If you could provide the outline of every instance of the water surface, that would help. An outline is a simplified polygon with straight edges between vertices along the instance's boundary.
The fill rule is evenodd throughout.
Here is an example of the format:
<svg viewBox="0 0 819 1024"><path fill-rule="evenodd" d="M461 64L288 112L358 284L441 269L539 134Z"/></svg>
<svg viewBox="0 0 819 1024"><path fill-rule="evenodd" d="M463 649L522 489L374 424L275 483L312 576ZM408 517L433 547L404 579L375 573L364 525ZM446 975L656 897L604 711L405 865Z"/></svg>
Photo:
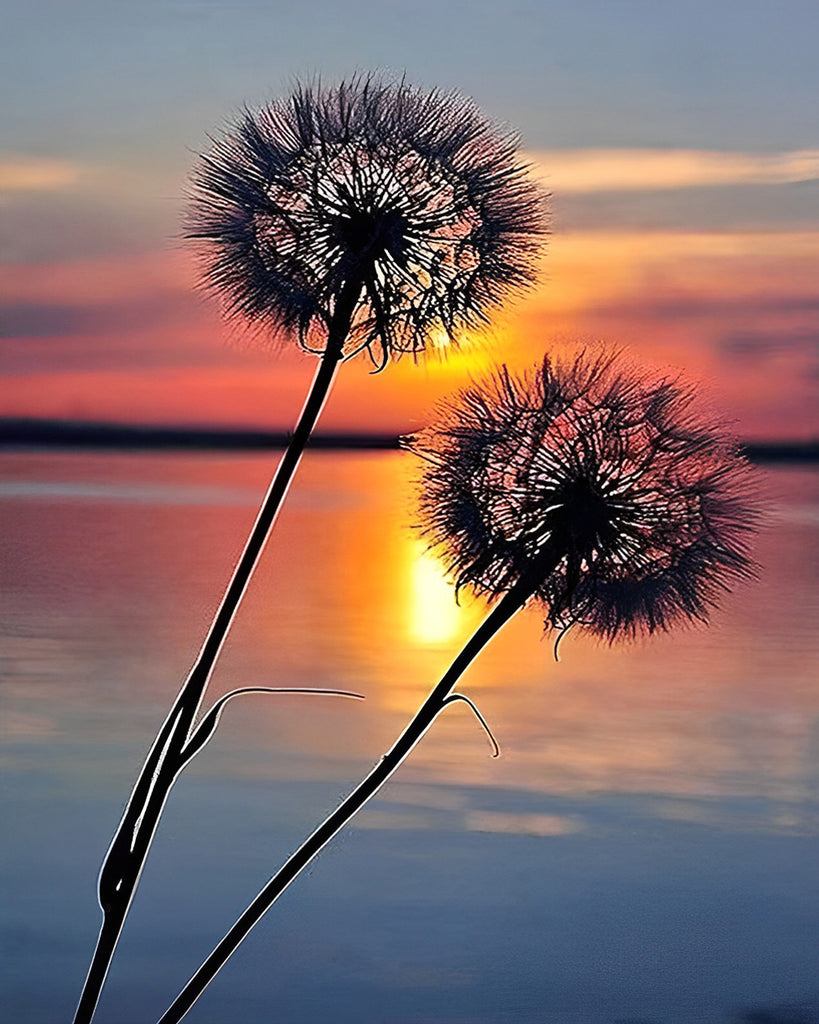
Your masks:
<svg viewBox="0 0 819 1024"><path fill-rule="evenodd" d="M751 1008L816 1004L819 997L819 756L815 568L818 507L810 471L765 470L770 515L756 548L761 579L729 596L711 626L612 649L569 635L555 664L536 611L520 614L471 667L460 688L478 702L503 747L499 761L468 711L456 706L438 722L394 780L275 906L188 1018L193 1023L388 1024L605 1024L632 1019L677 1024L725 1020ZM272 456L6 453L0 457L0 533L4 808L3 1021L9 1024L59 1024L70 1019L99 924L93 889L99 864L146 748L191 663L269 477ZM483 614L480 604L466 600L461 609L411 524L413 459L402 453L310 453L215 672L212 696L242 685L342 687L365 693L367 701L258 696L229 706L216 738L174 789L100 1007L99 1024L142 1024L155 1018L272 871L382 754Z"/></svg>

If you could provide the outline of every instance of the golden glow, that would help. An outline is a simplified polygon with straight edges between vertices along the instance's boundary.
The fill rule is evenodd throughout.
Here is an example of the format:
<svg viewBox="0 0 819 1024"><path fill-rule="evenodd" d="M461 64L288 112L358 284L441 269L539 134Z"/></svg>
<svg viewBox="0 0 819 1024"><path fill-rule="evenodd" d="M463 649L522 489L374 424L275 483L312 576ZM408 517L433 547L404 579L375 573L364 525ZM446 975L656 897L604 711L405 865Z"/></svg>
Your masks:
<svg viewBox="0 0 819 1024"><path fill-rule="evenodd" d="M420 644L444 644L452 641L458 632L459 618L455 597L454 587L443 578L441 563L421 547L420 542L416 547L417 552L411 564L411 577L409 582L412 606L408 626L408 632L411 639Z"/></svg>
<svg viewBox="0 0 819 1024"><path fill-rule="evenodd" d="M443 329L438 328L433 330L427 340L427 344L437 353L445 356L451 346L449 337Z"/></svg>

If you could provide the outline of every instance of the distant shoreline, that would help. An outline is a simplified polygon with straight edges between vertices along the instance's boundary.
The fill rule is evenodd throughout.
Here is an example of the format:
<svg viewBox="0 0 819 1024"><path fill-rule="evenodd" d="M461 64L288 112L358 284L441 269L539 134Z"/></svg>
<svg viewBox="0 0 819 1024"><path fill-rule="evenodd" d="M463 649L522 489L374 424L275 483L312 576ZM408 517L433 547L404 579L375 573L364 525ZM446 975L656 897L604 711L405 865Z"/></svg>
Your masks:
<svg viewBox="0 0 819 1024"><path fill-rule="evenodd" d="M212 428L160 425L142 425L50 419L0 418L0 449L47 449L253 451L283 449L290 440L288 432L254 429ZM819 463L819 440L807 441L785 441L748 442L741 445L748 458L757 463ZM329 450L396 450L400 447L398 434L338 432L317 432L310 441L311 448Z"/></svg>
<svg viewBox="0 0 819 1024"><path fill-rule="evenodd" d="M0 448L14 448L163 449L248 451L284 449L290 441L290 434L284 431L236 428L216 428L161 425L143 425L42 419L0 418ZM310 442L313 448L366 450L399 449L399 435L344 432L326 432L313 435Z"/></svg>

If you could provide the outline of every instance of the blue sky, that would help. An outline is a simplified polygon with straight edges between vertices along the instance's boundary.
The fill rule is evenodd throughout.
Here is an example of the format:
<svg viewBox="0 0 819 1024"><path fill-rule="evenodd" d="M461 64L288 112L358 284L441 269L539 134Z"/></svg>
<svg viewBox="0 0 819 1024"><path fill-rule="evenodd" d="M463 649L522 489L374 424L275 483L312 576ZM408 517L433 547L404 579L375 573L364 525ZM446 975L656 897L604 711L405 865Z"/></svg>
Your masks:
<svg viewBox="0 0 819 1024"><path fill-rule="evenodd" d="M814 48L819 28L819 7L810 0L688 0L684 4L657 0L546 0L510 3L361 0L349 3L186 0L33 2L5 2L4 94L15 98L3 114L5 147L73 155L81 152L198 145L201 133L244 101L260 100L281 89L292 75L319 71L331 77L359 68L383 67L407 71L413 82L457 88L473 95L487 111L519 125L528 145L538 147L636 146L735 149L796 149L815 141L819 70Z"/></svg>

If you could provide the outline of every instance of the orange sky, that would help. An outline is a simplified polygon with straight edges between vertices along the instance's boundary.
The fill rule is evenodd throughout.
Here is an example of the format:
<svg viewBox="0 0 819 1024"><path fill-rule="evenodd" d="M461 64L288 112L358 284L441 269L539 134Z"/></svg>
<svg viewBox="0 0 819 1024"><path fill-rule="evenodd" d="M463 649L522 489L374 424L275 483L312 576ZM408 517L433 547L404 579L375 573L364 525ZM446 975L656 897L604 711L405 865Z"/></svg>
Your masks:
<svg viewBox="0 0 819 1024"><path fill-rule="evenodd" d="M553 191L553 232L538 288L499 314L490 334L441 359L437 354L417 364L406 358L374 377L364 356L343 368L322 422L324 429L399 432L421 424L435 400L499 360L527 368L547 351L599 340L627 348L634 358L702 381L713 403L735 422L738 434L751 438L807 438L815 435L815 356L819 322L819 229L804 219L747 216L715 216L712 208L721 198L728 207L749 188L762 206L776 194L784 208L819 171L819 154L814 149L770 154L642 150L570 150L531 153L535 171ZM272 352L222 322L217 303L199 293L192 255L180 245L164 244L176 214L154 200L159 183L116 178L100 168L57 160L0 160L0 183L8 190L11 212L31 210L25 203L89 204L103 214L108 200L137 209L140 189L151 226L141 241L131 237L102 256L81 254L95 224L73 226L77 252L70 251L71 231L52 258L12 262L5 270L5 332L0 415L186 424L218 424L289 429L301 404L316 361L288 344ZM710 213L687 216L686 204L707 193ZM181 192L181 183L164 182L165 195Z"/></svg>

